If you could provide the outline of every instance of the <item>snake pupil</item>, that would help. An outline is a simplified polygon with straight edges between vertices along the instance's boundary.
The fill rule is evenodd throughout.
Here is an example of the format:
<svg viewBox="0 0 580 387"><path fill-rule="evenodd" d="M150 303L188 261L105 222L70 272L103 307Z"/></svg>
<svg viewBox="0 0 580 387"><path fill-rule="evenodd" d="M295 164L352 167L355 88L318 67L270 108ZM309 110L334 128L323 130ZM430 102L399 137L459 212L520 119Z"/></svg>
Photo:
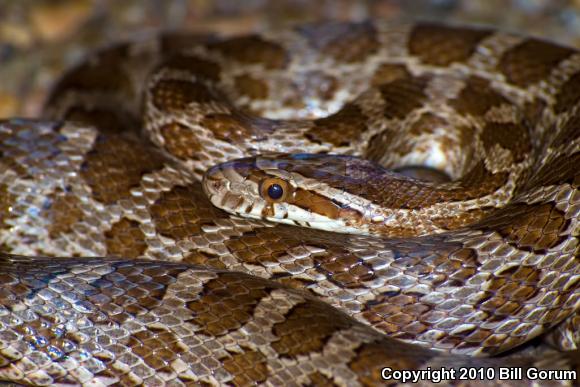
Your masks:
<svg viewBox="0 0 580 387"><path fill-rule="evenodd" d="M270 198L276 200L281 198L283 194L283 188L278 184L272 184L268 189L268 191L267 191Z"/></svg>

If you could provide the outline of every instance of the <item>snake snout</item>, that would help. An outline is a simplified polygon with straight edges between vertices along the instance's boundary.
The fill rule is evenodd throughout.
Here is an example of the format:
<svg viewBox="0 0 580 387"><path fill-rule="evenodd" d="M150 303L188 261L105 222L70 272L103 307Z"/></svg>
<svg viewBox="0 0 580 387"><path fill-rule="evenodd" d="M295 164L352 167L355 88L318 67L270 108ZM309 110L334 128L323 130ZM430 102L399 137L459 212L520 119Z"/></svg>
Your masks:
<svg viewBox="0 0 580 387"><path fill-rule="evenodd" d="M204 177L202 184L203 190L205 194L209 197L215 196L224 190L226 184L223 180L217 179L213 179Z"/></svg>
<svg viewBox="0 0 580 387"><path fill-rule="evenodd" d="M210 198L217 195L222 194L227 187L228 181L226 180L220 165L216 165L207 170L203 177L202 182L202 187L205 194Z"/></svg>
<svg viewBox="0 0 580 387"><path fill-rule="evenodd" d="M246 180L251 173L255 168L255 163L252 158L245 158L225 162L214 166L208 169L203 176L202 185L204 192L214 204L222 207L216 203L222 203L226 196L245 194L248 189Z"/></svg>

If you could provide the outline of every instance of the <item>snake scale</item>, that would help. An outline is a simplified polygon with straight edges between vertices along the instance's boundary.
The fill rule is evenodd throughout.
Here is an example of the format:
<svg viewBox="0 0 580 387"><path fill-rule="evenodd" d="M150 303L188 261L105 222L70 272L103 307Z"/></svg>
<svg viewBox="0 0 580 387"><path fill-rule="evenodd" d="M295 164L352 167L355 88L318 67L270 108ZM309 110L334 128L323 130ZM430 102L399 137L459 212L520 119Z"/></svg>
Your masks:
<svg viewBox="0 0 580 387"><path fill-rule="evenodd" d="M373 385L381 383L381 369L411 370L470 367L494 370L501 366L554 370L579 370L580 292L579 232L580 192L580 52L537 39L485 29L428 23L391 26L371 21L317 23L269 33L227 38L170 33L101 50L65 74L49 98L44 120L11 119L0 124L0 380L23 384L144 385L286 385ZM450 177L441 181L409 177L383 168L428 166ZM533 351L519 350L537 337L557 348L537 357ZM487 383L475 380L453 380L456 385ZM520 385L534 380L499 381L495 383Z"/></svg>

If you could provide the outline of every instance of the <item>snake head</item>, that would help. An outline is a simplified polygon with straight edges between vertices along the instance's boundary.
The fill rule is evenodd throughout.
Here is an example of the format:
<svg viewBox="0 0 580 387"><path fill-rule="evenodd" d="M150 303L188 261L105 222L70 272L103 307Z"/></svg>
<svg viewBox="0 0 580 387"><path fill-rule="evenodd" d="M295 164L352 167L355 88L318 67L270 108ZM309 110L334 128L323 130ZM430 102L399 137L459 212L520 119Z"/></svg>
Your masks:
<svg viewBox="0 0 580 387"><path fill-rule="evenodd" d="M356 233L366 233L362 224L363 213L368 203L348 191L362 188L376 167L367 161L347 156L308 154L299 154L283 155L277 154L243 158L216 165L207 171L203 180L204 191L214 205L228 212L239 216L341 232Z"/></svg>

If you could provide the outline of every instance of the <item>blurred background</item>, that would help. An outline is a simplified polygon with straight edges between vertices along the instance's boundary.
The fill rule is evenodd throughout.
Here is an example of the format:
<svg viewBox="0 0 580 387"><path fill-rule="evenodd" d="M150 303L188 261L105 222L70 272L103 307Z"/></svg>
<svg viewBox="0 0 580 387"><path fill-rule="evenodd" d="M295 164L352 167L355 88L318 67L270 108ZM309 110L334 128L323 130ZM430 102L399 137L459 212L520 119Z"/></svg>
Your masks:
<svg viewBox="0 0 580 387"><path fill-rule="evenodd" d="M0 0L0 118L14 116L37 117L47 93L60 74L68 67L82 59L87 51L138 35L151 34L161 30L185 30L197 32L211 32L228 35L257 31L267 28L281 28L299 23L324 19L357 20L373 17L396 21L431 20L492 25L501 29L539 36L580 47L580 0L316 0L70 0Z"/></svg>

